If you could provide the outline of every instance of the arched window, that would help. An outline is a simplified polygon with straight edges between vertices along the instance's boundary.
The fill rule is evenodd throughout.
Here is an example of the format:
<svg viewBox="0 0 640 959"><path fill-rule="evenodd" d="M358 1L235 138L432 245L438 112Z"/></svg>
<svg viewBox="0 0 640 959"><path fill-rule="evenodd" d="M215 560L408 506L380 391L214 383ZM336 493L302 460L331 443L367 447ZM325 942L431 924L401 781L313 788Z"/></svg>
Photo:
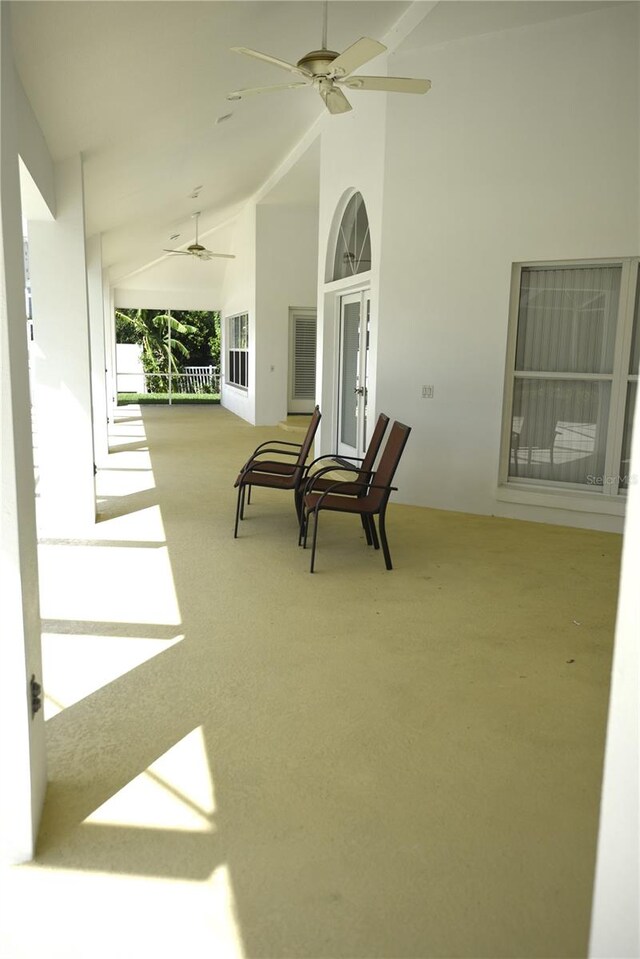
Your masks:
<svg viewBox="0 0 640 959"><path fill-rule="evenodd" d="M369 226L365 203L360 193L356 192L349 200L340 224L337 239L332 280L341 279L371 270L371 250Z"/></svg>

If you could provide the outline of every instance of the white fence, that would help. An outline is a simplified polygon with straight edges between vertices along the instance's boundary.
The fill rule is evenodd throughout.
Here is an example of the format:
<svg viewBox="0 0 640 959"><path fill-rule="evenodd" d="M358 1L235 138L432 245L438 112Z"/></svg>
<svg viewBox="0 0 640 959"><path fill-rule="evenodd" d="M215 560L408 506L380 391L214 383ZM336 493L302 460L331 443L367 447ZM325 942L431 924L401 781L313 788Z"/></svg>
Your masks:
<svg viewBox="0 0 640 959"><path fill-rule="evenodd" d="M190 366L178 373L152 373L125 371L118 370L117 377L117 389L119 393L166 393L170 395L177 394L220 394L220 371L218 367L212 366Z"/></svg>
<svg viewBox="0 0 640 959"><path fill-rule="evenodd" d="M218 367L210 366L186 366L180 376L173 374L174 392L193 393L208 392L219 393L220 389L220 372ZM176 382L179 382L180 386L175 386Z"/></svg>

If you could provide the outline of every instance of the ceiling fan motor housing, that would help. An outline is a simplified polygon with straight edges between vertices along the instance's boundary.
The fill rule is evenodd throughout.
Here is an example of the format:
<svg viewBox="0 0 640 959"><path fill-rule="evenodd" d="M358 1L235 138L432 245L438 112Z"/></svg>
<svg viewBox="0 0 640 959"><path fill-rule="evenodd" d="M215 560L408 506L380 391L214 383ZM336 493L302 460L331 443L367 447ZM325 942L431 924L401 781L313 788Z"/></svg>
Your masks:
<svg viewBox="0 0 640 959"><path fill-rule="evenodd" d="M302 69L307 71L314 76L324 76L329 72L332 62L340 55L337 52L323 49L309 52L298 61L297 66Z"/></svg>

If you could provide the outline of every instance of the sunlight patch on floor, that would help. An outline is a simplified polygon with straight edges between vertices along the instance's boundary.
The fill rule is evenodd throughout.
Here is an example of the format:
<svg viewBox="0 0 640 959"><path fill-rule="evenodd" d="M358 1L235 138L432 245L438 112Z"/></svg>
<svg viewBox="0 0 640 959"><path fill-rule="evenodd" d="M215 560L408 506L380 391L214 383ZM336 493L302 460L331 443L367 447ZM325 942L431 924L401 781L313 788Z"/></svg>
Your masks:
<svg viewBox="0 0 640 959"><path fill-rule="evenodd" d="M57 545L41 545L39 551L41 575L41 617L45 619L103 622L180 624L181 620L168 552L165 546L151 548L71 544Z"/></svg>
<svg viewBox="0 0 640 959"><path fill-rule="evenodd" d="M45 721L155 656L184 638L183 633L177 633L173 638L165 639L143 638L124 635L98 635L90 633L62 633L42 632L43 674L46 678L44 709Z"/></svg>
<svg viewBox="0 0 640 959"><path fill-rule="evenodd" d="M210 833L214 831L215 802L209 764L202 729L198 727L182 739L139 775L87 817L85 822L146 828L180 830Z"/></svg>
<svg viewBox="0 0 640 959"><path fill-rule="evenodd" d="M88 868L46 866L43 862L0 868L0 895L3 917L0 939L0 955L20 959L41 955L51 959L106 959L137 956L165 959L199 955L211 948L216 959L244 959L229 870L218 845L215 798L203 730L194 729L96 809L79 826L80 847ZM185 639L161 512L155 498L155 484L142 418L131 409L115 417L108 468L97 472L98 521L87 529L73 530L73 538L43 531L39 549L45 719L50 719ZM163 832L170 842L174 832L197 843L213 844L204 869L180 871L170 853L163 858ZM151 865L146 875L130 875L127 861L122 871L106 871L111 849L125 850L136 872L142 866L131 843L146 830L151 836Z"/></svg>
<svg viewBox="0 0 640 959"><path fill-rule="evenodd" d="M137 495L154 489L155 482L148 450L125 450L111 456L109 469L97 471L96 492L110 508L123 511L90 527L85 538L42 538L39 547L41 616L43 620L42 649L45 686L45 719L49 719L185 638L180 629L181 618L159 505L138 506ZM118 424L113 443L146 442L144 425L139 417Z"/></svg>
<svg viewBox="0 0 640 959"><path fill-rule="evenodd" d="M228 867L221 862L204 878L170 878L153 875L138 876L93 870L59 869L33 864L0 869L0 890L4 915L0 951L13 959L31 959L38 954L53 959L111 959L115 956L171 959L201 955L211 945L215 959L241 959L245 956ZM191 833L200 834L203 842L214 834L215 798L203 730L198 726L84 820L85 824L113 828L115 844L127 844L127 829ZM157 865L169 874L175 866L170 860ZM33 904L37 902L37 923L33 923ZM91 858L91 846L84 853Z"/></svg>
<svg viewBox="0 0 640 959"><path fill-rule="evenodd" d="M151 468L147 465L148 459L148 453L124 453L119 455L127 458L128 464L120 469L106 470L100 473L100 480L96 484L98 501L103 497L130 495L155 488L155 482ZM134 465L137 461L141 465Z"/></svg>
<svg viewBox="0 0 640 959"><path fill-rule="evenodd" d="M92 531L96 539L107 540L119 540L123 543L144 541L151 542L165 542L165 537L160 508L156 505L151 505L147 507L124 511L119 515L99 519Z"/></svg>
<svg viewBox="0 0 640 959"><path fill-rule="evenodd" d="M137 877L70 870L49 869L26 865L0 871L0 893L3 905L2 955L14 959L33 959L38 956L54 959L111 959L117 958L174 959L207 955L220 959L243 959L245 954L236 917L228 870L223 864L204 882L147 877ZM34 920L34 902L38 907Z"/></svg>

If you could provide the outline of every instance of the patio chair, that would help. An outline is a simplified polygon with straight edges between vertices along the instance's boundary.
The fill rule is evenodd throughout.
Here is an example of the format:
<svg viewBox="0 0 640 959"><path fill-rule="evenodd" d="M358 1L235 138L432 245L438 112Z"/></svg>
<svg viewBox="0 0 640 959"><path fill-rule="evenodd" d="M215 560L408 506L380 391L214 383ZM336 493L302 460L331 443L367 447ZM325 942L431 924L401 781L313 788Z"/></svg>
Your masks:
<svg viewBox="0 0 640 959"><path fill-rule="evenodd" d="M322 510L326 510L361 515L369 524L372 544L376 550L380 547L373 517L377 514L381 542L387 570L392 570L391 558L386 535L385 522L386 508L391 492L398 489L391 484L412 428L396 421L392 427L377 469L361 481L335 482L322 492L314 492L312 480L303 498L302 510L305 518L304 544L306 548L309 516L314 513L314 527L310 569L310 573L314 571L319 515ZM350 487L358 485L364 489L361 496L343 495L341 488L346 485Z"/></svg>
<svg viewBox="0 0 640 959"><path fill-rule="evenodd" d="M341 495L363 496L367 489L363 484L372 471L386 430L390 420L386 414L380 412L363 459L339 454L327 454L314 459L305 469L306 479L302 487L302 497L313 488L316 493L328 490L339 478L335 474L339 472L355 472L354 483L345 482L341 489ZM368 545L373 545L370 518L362 515L361 520ZM301 511L299 546L302 542L305 531L305 513ZM323 462L331 461L332 465L318 466Z"/></svg>
<svg viewBox="0 0 640 959"><path fill-rule="evenodd" d="M244 519L245 495L248 489L248 502L250 503L251 488L255 486L275 489L290 490L294 491L294 501L299 521L302 501L300 489L304 476L304 469L321 417L319 407L315 406L304 440L300 443L278 440L268 440L258 446L241 469L234 484L238 491L234 533L234 538L237 538L239 520ZM271 458L275 455L285 457L291 457L290 461Z"/></svg>

